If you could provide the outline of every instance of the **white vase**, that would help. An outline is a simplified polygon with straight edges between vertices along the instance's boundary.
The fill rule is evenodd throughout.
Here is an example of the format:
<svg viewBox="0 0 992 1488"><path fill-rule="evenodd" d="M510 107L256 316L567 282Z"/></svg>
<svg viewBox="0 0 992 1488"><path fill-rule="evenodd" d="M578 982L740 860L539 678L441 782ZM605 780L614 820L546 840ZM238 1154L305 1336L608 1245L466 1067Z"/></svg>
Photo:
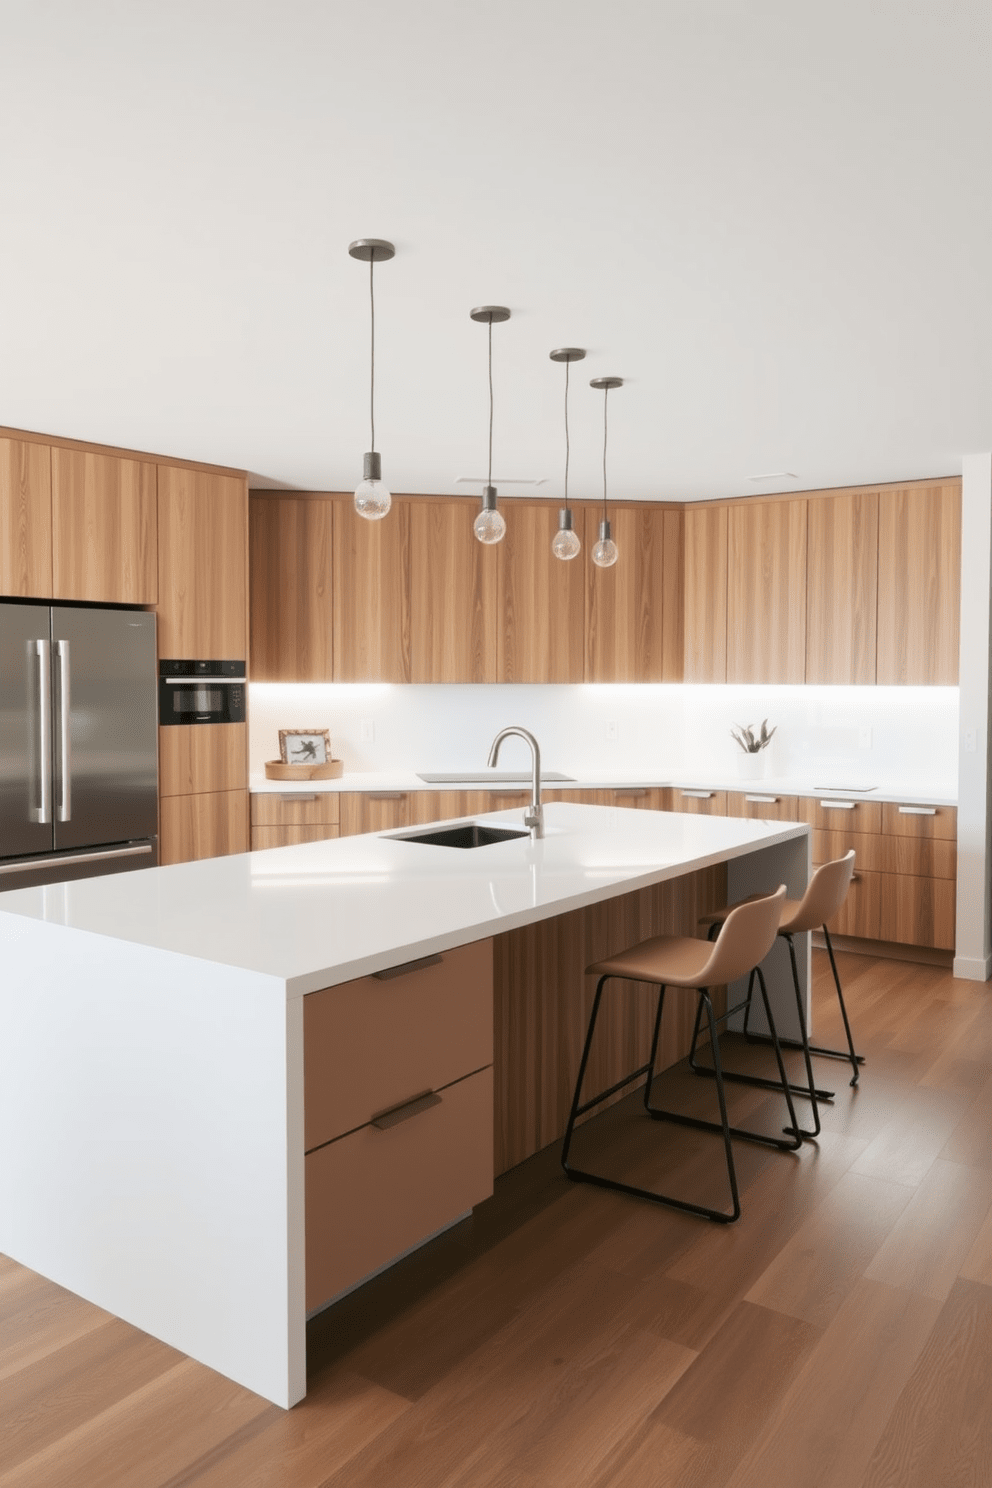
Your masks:
<svg viewBox="0 0 992 1488"><path fill-rule="evenodd" d="M745 752L740 752L737 757L738 776L745 779L758 779L764 777L765 767L764 752L753 753Z"/></svg>

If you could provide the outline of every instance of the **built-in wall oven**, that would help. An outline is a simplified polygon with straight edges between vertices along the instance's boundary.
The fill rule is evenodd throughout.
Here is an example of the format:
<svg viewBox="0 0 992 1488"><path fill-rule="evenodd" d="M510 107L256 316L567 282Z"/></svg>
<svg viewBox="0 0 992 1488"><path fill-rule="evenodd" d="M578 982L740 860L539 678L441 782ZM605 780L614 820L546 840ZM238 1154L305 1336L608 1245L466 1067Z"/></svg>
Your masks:
<svg viewBox="0 0 992 1488"><path fill-rule="evenodd" d="M245 700L245 661L165 659L159 663L159 720L162 726L237 723L244 722L246 717Z"/></svg>

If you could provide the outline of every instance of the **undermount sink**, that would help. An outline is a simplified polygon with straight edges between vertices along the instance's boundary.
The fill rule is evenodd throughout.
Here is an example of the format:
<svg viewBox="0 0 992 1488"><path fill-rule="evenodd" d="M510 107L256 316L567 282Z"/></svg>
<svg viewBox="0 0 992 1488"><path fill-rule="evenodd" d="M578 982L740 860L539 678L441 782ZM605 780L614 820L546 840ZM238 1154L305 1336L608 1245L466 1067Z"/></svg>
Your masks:
<svg viewBox="0 0 992 1488"><path fill-rule="evenodd" d="M476 848L518 838L530 836L527 830L492 827L473 822L445 828L434 829L393 838L393 840L461 848Z"/></svg>

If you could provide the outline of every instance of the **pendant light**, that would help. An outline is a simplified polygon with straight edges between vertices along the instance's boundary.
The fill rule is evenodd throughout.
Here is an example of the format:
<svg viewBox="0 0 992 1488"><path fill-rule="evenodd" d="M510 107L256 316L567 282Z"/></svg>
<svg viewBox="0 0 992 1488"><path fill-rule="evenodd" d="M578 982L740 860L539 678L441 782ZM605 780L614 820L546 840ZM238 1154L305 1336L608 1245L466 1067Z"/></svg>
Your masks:
<svg viewBox="0 0 992 1488"><path fill-rule="evenodd" d="M355 491L354 502L356 512L366 519L377 520L386 516L391 506L391 494L381 478L381 456L375 449L374 392L375 324L374 299L374 264L392 259L395 254L394 245L386 240L368 238L353 241L349 246L349 254L356 259L369 264L369 276L371 323L370 394L371 451L365 453L363 463L363 479Z"/></svg>
<svg viewBox="0 0 992 1488"><path fill-rule="evenodd" d="M496 507L496 490L492 483L493 386L492 375L492 323L502 323L510 318L510 309L500 306L482 306L472 310L469 315L473 321L488 324L489 433L488 474L483 494L483 505L472 526L477 540L487 545L498 543L504 536L506 528L505 520Z"/></svg>
<svg viewBox="0 0 992 1488"><path fill-rule="evenodd" d="M584 359L586 354L584 349L571 347L557 349L550 352L550 360L565 363L565 391L564 410L565 444L564 506L559 513L559 529L552 540L552 554L562 560L571 560L577 556L581 548L581 542L573 527L572 513L568 506L569 438L568 429L568 404L569 366L572 362Z"/></svg>
<svg viewBox="0 0 992 1488"><path fill-rule="evenodd" d="M607 516L607 435L608 431L607 412L609 390L623 386L623 379L618 377L601 377L591 380L590 386L595 389L604 391L603 487L603 519L599 525L599 538L592 550L591 556L594 563L603 568L609 567L617 563L618 551L612 539L611 526Z"/></svg>

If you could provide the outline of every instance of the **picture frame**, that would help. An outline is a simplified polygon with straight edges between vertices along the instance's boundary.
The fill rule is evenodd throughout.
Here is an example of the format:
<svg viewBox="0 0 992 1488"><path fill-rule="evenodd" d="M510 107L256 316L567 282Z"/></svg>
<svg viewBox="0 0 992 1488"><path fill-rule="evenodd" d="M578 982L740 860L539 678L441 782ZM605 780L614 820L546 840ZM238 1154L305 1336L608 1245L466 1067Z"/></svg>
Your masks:
<svg viewBox="0 0 992 1488"><path fill-rule="evenodd" d="M330 734L328 729L316 728L279 729L279 739L280 759L285 764L326 764L332 760Z"/></svg>

